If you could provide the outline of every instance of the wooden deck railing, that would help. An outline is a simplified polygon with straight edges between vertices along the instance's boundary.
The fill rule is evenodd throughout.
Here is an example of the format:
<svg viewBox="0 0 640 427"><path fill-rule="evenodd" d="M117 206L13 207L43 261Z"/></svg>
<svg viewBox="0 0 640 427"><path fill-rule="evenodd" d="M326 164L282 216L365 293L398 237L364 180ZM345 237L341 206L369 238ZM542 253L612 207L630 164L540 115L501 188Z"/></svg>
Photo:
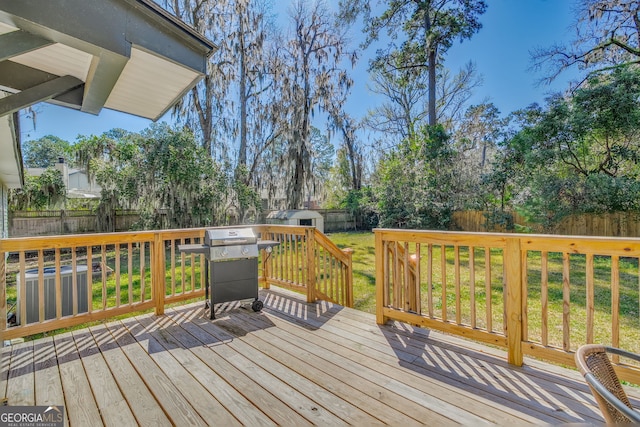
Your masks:
<svg viewBox="0 0 640 427"><path fill-rule="evenodd" d="M0 239L0 331L3 340L26 336L144 310L155 309L156 314L163 314L165 304L203 297L205 293L205 256L178 252L178 244L202 242L205 228L191 229ZM309 301L321 298L346 306L353 305L351 259L349 250L342 251L313 227L255 225L254 229L261 238L277 240L281 243L270 254L265 252L261 256L259 280L265 287L274 284L305 292ZM9 321L7 314L14 312L19 324ZM70 267L67 274L61 267Z"/></svg>
<svg viewBox="0 0 640 427"><path fill-rule="evenodd" d="M330 301L349 307L353 307L351 249L340 249L322 233L311 227L280 226L264 225L257 228L263 240L275 240L281 243L270 253L263 252L262 257L263 273L262 277L263 287L268 288L271 284L306 293L309 302L319 299Z"/></svg>
<svg viewBox="0 0 640 427"><path fill-rule="evenodd" d="M640 353L640 272L640 239L483 233L464 233L377 229L375 235L377 301L377 322L396 320L439 330L507 348L509 363L521 366L524 354L574 366L573 353L581 344L595 342L623 348ZM616 368L622 377L640 384L640 369L620 362Z"/></svg>

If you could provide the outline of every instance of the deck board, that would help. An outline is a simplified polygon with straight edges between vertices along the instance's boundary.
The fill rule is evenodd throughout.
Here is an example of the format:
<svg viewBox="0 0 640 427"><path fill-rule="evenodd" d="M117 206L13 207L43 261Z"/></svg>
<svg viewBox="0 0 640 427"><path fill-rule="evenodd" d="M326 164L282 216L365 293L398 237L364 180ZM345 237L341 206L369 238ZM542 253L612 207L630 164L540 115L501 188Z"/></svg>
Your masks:
<svg viewBox="0 0 640 427"><path fill-rule="evenodd" d="M136 420L139 425L151 425L163 427L171 426L171 423L161 407L120 348L109 331L104 325L90 327L89 329L114 379L117 383Z"/></svg>
<svg viewBox="0 0 640 427"><path fill-rule="evenodd" d="M71 333L64 334L55 336L53 341L55 349L63 391L65 399L65 409L68 416L70 425L102 425L103 421L100 415L98 407L93 395L92 391L73 338ZM9 402L11 406L11 396Z"/></svg>
<svg viewBox="0 0 640 427"><path fill-rule="evenodd" d="M7 384L7 396L11 396L10 404L26 406L30 406L35 404L35 380L33 356L34 342L26 342L14 345L10 353L10 369Z"/></svg>
<svg viewBox="0 0 640 427"><path fill-rule="evenodd" d="M107 325L114 338L125 354L140 377L152 393L174 425L185 426L203 426L207 424L198 414L190 404L186 397L181 394L179 389L154 361L149 352L154 350L153 347L140 345L123 324L111 323Z"/></svg>
<svg viewBox="0 0 640 427"><path fill-rule="evenodd" d="M0 393L5 392L10 405L64 405L69 425L297 425L443 425L601 423L603 418L579 372L527 358L522 368L509 366L503 350L444 334L395 322L379 327L373 315L327 303L307 304L303 296L275 288L260 292L266 308L258 314L232 303L217 307L217 320L210 320L201 303L169 308L164 316L142 315L3 348ZM638 403L640 395L637 389L629 389L633 403Z"/></svg>
<svg viewBox="0 0 640 427"><path fill-rule="evenodd" d="M64 395L56 355L51 349L53 344L53 337L48 337L40 340L34 345L35 394L36 400L35 404L44 406L57 405L64 401ZM64 425L68 426L68 415L65 407Z"/></svg>
<svg viewBox="0 0 640 427"><path fill-rule="evenodd" d="M114 377L111 373L108 366L101 353L91 333L88 329L72 333L78 353L79 354L97 406L105 425L112 426L134 425L136 421L134 416L126 400L123 396Z"/></svg>

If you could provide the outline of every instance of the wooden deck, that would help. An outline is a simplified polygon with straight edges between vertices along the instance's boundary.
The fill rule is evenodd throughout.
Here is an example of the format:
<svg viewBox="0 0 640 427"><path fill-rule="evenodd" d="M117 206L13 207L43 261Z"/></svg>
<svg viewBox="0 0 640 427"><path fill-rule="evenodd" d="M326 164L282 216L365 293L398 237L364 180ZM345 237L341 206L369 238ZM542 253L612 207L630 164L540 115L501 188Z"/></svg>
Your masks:
<svg viewBox="0 0 640 427"><path fill-rule="evenodd" d="M522 369L507 365L505 352L451 336L398 323L378 327L373 315L327 303L307 304L301 296L278 289L261 291L266 308L258 314L234 304L218 307L218 319L210 322L201 303L166 310L165 316L145 315L3 348L3 371L0 386L10 405L64 405L70 426L179 425L359 425L386 424L406 426L424 424L437 425L601 423L602 418L578 372L528 359Z"/></svg>

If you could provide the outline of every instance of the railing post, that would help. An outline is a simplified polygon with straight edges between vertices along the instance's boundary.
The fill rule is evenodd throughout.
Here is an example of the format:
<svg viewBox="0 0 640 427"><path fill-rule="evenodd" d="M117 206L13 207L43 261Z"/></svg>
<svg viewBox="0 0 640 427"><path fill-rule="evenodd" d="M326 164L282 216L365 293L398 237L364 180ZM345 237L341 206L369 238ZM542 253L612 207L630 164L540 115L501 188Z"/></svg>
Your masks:
<svg viewBox="0 0 640 427"><path fill-rule="evenodd" d="M522 344L523 328L522 322L523 318L522 303L522 264L520 238L506 238L506 246L504 252L504 258L506 285L506 329L508 352L508 363L518 366L522 366L523 362Z"/></svg>
<svg viewBox="0 0 640 427"><path fill-rule="evenodd" d="M343 252L347 257L348 259L346 267L345 279L346 295L346 301L344 302L347 307L353 307L354 303L353 286L353 276L352 261L353 249L349 248L344 248Z"/></svg>
<svg viewBox="0 0 640 427"><path fill-rule="evenodd" d="M316 285L315 246L315 228L309 228L305 230L306 239L307 259L307 302L311 303L316 301Z"/></svg>
<svg viewBox="0 0 640 427"><path fill-rule="evenodd" d="M384 316L384 296L387 291L384 287L384 276L386 272L383 270L387 267L384 264L384 250L382 236L381 232L374 230L375 236L375 266L376 274L375 272L376 282L376 322L379 324L385 324L388 320L386 316Z"/></svg>
<svg viewBox="0 0 640 427"><path fill-rule="evenodd" d="M153 254L152 261L152 280L153 286L152 288L155 311L155 315L163 315L164 311L165 295L166 291L165 282L165 264L164 241L160 232L156 232L154 235Z"/></svg>

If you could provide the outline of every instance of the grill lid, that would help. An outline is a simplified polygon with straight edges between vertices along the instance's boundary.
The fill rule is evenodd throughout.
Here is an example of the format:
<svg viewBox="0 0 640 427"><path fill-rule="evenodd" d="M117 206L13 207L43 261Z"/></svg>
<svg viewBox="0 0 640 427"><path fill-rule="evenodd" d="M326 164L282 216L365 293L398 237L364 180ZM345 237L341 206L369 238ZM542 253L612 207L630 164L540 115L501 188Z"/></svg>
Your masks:
<svg viewBox="0 0 640 427"><path fill-rule="evenodd" d="M253 245L257 244L257 238L252 228L215 228L213 229L207 229L205 232L204 244L210 246L220 246L243 245Z"/></svg>

